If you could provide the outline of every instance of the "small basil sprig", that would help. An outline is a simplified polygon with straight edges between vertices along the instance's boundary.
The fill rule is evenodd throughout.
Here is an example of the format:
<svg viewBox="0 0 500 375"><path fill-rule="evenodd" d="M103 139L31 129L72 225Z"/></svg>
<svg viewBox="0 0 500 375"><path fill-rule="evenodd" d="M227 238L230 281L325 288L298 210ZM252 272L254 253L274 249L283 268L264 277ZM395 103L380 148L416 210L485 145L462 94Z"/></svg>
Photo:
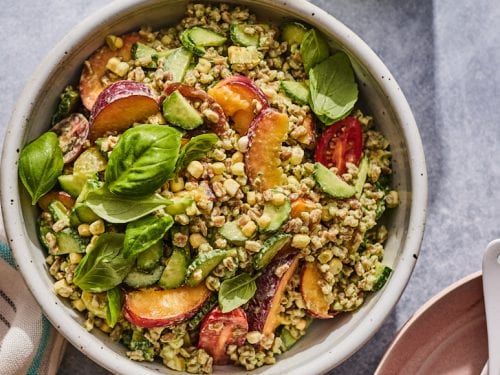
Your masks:
<svg viewBox="0 0 500 375"><path fill-rule="evenodd" d="M173 175L180 148L181 132L169 126L161 125L145 124L129 129L122 134L116 146L111 153L105 175L105 179L110 191L118 195L131 196L143 196L151 194L163 185Z"/></svg>
<svg viewBox="0 0 500 375"><path fill-rule="evenodd" d="M128 224L125 231L124 250L124 256L127 258L138 255L163 238L166 233L171 227L173 225L174 221L170 215L162 216L149 215Z"/></svg>
<svg viewBox="0 0 500 375"><path fill-rule="evenodd" d="M135 258L125 258L123 255L124 234L118 233L108 232L100 235L93 247L82 259L75 270L73 281L75 285L88 292L98 293L110 290L121 283L132 267L133 263L135 262Z"/></svg>
<svg viewBox="0 0 500 375"><path fill-rule="evenodd" d="M51 190L57 182L58 178L62 173L64 165L62 152L59 146L59 141L57 135L52 132L46 132L41 136L25 146L21 152L19 160L19 175L22 182L32 199L32 205L35 205L39 198Z"/></svg>
<svg viewBox="0 0 500 375"><path fill-rule="evenodd" d="M125 197L116 195L110 192L105 185L99 189L89 192L85 200L85 204L97 215L108 222L113 223L127 223L136 220L149 214L154 211L174 203L170 200L165 198L158 194L154 194L144 197Z"/></svg>
<svg viewBox="0 0 500 375"><path fill-rule="evenodd" d="M353 70L348 56L343 52L337 52L335 55L331 56L311 69L309 73L310 85L310 104L313 111L324 124L329 125L337 121L342 119L350 113L354 106L358 98L358 88L355 79Z"/></svg>
<svg viewBox="0 0 500 375"><path fill-rule="evenodd" d="M123 304L123 300L121 291L119 287L115 287L107 291L107 302L106 321L107 325L112 328L116 325L121 315L122 306Z"/></svg>
<svg viewBox="0 0 500 375"><path fill-rule="evenodd" d="M315 29L311 29L305 34L301 44L300 51L303 60L305 71L307 72L313 67L325 59L329 56L329 47L328 43L326 39L320 32Z"/></svg>
<svg viewBox="0 0 500 375"><path fill-rule="evenodd" d="M249 301L254 295L256 291L256 285L255 280L261 275L259 274L252 276L247 273L242 273L232 278L225 280L221 283L218 296L219 305L223 313L231 311L241 306Z"/></svg>
<svg viewBox="0 0 500 375"><path fill-rule="evenodd" d="M212 148L216 144L219 139L216 135L211 133L206 134L202 134L194 137L189 140L189 141L182 149L176 164L176 173L180 172L183 169L188 166L191 161L202 159Z"/></svg>

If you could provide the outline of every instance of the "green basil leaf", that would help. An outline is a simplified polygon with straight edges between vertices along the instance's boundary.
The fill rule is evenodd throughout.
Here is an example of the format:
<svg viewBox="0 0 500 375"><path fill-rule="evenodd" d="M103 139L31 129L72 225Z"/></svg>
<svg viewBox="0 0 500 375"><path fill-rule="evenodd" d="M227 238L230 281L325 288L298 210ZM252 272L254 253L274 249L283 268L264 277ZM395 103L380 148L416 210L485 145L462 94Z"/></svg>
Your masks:
<svg viewBox="0 0 500 375"><path fill-rule="evenodd" d="M125 231L124 250L124 256L127 258L138 255L163 238L163 237L173 224L174 220L170 215L162 216L149 215L128 224Z"/></svg>
<svg viewBox="0 0 500 375"><path fill-rule="evenodd" d="M118 321L121 315L123 300L121 291L119 287L115 287L107 291L107 302L106 321L107 325L113 328Z"/></svg>
<svg viewBox="0 0 500 375"><path fill-rule="evenodd" d="M32 205L35 205L39 198L50 191L55 185L59 177L62 173L64 165L62 152L59 146L59 141L57 135L52 132L46 132L41 136L25 146L21 152L19 160L19 175L22 182L32 199Z"/></svg>
<svg viewBox="0 0 500 375"><path fill-rule="evenodd" d="M313 111L325 124L329 125L347 116L353 108L358 98L358 89L353 70L348 56L342 52L337 52L336 54L328 58L310 70L310 104Z"/></svg>
<svg viewBox="0 0 500 375"><path fill-rule="evenodd" d="M136 220L149 214L154 211L173 203L171 200L165 198L158 194L154 194L144 197L125 197L116 195L112 193L105 187L89 192L85 200L85 204L97 215L103 219L111 223L127 223Z"/></svg>
<svg viewBox="0 0 500 375"><path fill-rule="evenodd" d="M326 59L329 55L329 47L328 43L326 39L320 32L315 29L311 29L305 34L300 47L300 52L303 60L305 71L307 72L317 64Z"/></svg>
<svg viewBox="0 0 500 375"><path fill-rule="evenodd" d="M120 284L131 269L136 258L131 258L127 259L123 257L123 252L124 234L109 232L99 236L96 242L89 252L85 255L76 268L74 274L73 283L85 291L99 293L109 290Z"/></svg>
<svg viewBox="0 0 500 375"><path fill-rule="evenodd" d="M249 301L254 295L256 291L256 285L255 281L259 274L252 276L247 273L242 273L230 279L224 280L221 284L219 291L218 299L221 310L224 313L231 311L241 306Z"/></svg>
<svg viewBox="0 0 500 375"><path fill-rule="evenodd" d="M176 166L176 173L180 172L183 169L188 166L191 161L198 160L202 159L212 148L216 144L219 139L216 135L211 133L207 133L196 136L190 139L188 143L182 148Z"/></svg>
<svg viewBox="0 0 500 375"><path fill-rule="evenodd" d="M121 136L116 146L111 153L105 175L105 179L111 192L121 195L132 196L138 196L152 194L166 182L173 175L180 148L181 132L169 126L161 125L145 124L126 130Z"/></svg>

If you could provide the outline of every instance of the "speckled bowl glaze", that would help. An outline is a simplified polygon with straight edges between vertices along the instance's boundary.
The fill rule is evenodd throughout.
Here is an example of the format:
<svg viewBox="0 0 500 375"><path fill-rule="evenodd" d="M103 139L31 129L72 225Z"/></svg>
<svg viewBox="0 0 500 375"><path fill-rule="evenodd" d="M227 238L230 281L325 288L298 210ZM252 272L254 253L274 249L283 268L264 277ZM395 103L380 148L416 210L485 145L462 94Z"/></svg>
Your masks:
<svg viewBox="0 0 500 375"><path fill-rule="evenodd" d="M397 302L409 279L417 258L424 229L427 194L427 176L422 144L414 118L405 97L389 71L373 51L355 34L332 16L304 0L238 0L238 5L247 5L263 19L279 21L285 18L300 19L316 27L329 37L332 47L344 50L350 57L357 76L362 99L368 113L373 114L380 129L392 144L395 187L400 191L401 205L386 219L389 232L385 261L393 267L394 272L383 290L370 297L358 311L332 320L315 322L306 336L291 350L280 357L276 365L263 367L253 372L257 374L285 374L323 373L336 366L353 354L376 332ZM185 9L187 0L118 0L106 6L74 28L42 61L18 100L7 131L2 158L1 181L1 201L7 234L17 262L29 288L55 327L76 347L99 364L115 373L126 374L154 374L158 372L169 373L160 363L141 363L130 361L125 355L125 348L98 331L89 333L82 326L83 318L53 292L53 281L47 271L44 256L37 239L35 225L37 213L19 182L17 174L17 161L21 147L48 129L51 116L57 104L59 94L68 82L77 82L83 61L98 47L109 33L120 34L146 24L157 26L177 23ZM246 373L243 369L232 367L216 367L217 374Z"/></svg>

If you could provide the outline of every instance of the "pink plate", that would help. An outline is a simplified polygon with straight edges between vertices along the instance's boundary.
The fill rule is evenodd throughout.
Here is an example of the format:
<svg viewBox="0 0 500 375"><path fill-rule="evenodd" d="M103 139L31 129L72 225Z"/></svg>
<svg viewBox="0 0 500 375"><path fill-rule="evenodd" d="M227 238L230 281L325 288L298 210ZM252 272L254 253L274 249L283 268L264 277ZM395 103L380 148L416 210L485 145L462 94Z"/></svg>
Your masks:
<svg viewBox="0 0 500 375"><path fill-rule="evenodd" d="M383 357L374 375L410 374L475 375L480 373L487 359L487 339L482 284L481 272L477 272L458 281L445 289L425 303L401 329Z"/></svg>

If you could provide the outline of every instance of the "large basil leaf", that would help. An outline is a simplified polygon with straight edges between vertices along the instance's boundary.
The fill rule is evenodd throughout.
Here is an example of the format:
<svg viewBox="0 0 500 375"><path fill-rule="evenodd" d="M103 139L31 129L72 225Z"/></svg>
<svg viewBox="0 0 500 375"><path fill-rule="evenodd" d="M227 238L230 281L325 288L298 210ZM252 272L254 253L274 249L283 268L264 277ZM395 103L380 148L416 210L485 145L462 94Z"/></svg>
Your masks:
<svg viewBox="0 0 500 375"><path fill-rule="evenodd" d="M119 320L121 313L123 302L122 294L119 287L115 287L107 291L107 302L106 321L107 325L113 328Z"/></svg>
<svg viewBox="0 0 500 375"><path fill-rule="evenodd" d="M125 231L124 250L124 256L128 258L129 257L138 255L163 238L163 237L173 224L174 222L170 215L162 216L149 215L128 224Z"/></svg>
<svg viewBox="0 0 500 375"><path fill-rule="evenodd" d="M313 111L321 121L328 125L342 119L350 113L358 98L358 88L355 80L354 73L347 55L342 52L337 52L336 54L328 58L310 70L310 104Z"/></svg>
<svg viewBox="0 0 500 375"><path fill-rule="evenodd" d="M75 270L73 283L85 291L96 293L104 292L113 288L121 283L130 270L136 258L124 258L123 253L124 234L110 232L100 235L92 249L82 259Z"/></svg>
<svg viewBox="0 0 500 375"><path fill-rule="evenodd" d="M111 153L105 175L105 179L111 192L121 195L132 196L142 196L151 194L163 185L173 175L180 148L181 134L177 129L163 125L146 124L129 129L123 133L114 149Z"/></svg>
<svg viewBox="0 0 500 375"><path fill-rule="evenodd" d="M89 192L85 200L85 204L97 215L103 219L111 223L127 223L138 219L149 214L154 211L166 206L174 203L170 200L165 198L158 194L154 194L144 197L129 197L119 196L112 193L105 187Z"/></svg>
<svg viewBox="0 0 500 375"><path fill-rule="evenodd" d="M191 161L202 159L212 148L216 144L219 139L216 135L211 133L207 133L196 136L190 139L188 143L182 148L175 169L177 174L183 169L188 166Z"/></svg>
<svg viewBox="0 0 500 375"><path fill-rule="evenodd" d="M19 175L22 182L32 199L32 205L35 205L39 198L51 190L57 182L58 178L62 173L64 165L62 152L59 146L58 136L52 132L46 132L41 136L25 146L21 152L19 160Z"/></svg>
<svg viewBox="0 0 500 375"><path fill-rule="evenodd" d="M300 48L300 52L303 60L305 71L308 72L313 67L325 59L329 56L329 46L327 41L323 35L319 31L312 29L305 34L302 42Z"/></svg>
<svg viewBox="0 0 500 375"><path fill-rule="evenodd" d="M230 279L224 280L221 285L219 290L218 299L221 310L224 313L231 311L241 306L249 301L254 295L256 291L256 285L255 280L259 275L252 276L247 273L242 273Z"/></svg>

